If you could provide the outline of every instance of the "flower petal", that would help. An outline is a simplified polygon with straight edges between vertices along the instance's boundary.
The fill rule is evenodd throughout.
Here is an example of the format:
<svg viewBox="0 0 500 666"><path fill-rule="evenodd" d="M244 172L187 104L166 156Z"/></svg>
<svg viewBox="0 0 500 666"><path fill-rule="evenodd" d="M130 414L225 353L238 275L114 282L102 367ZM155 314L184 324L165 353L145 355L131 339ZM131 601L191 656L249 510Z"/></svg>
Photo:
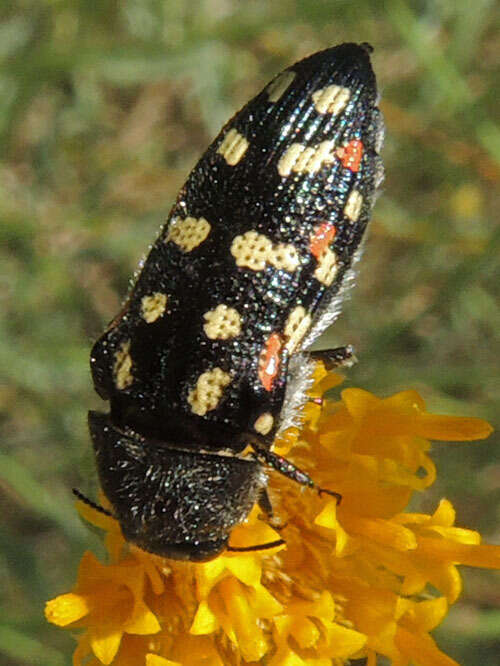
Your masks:
<svg viewBox="0 0 500 666"><path fill-rule="evenodd" d="M448 611L448 604L445 597L439 597L431 600L413 603L411 611L408 615L411 625L420 631L429 632L438 626L444 619Z"/></svg>
<svg viewBox="0 0 500 666"><path fill-rule="evenodd" d="M413 532L410 530L387 520L365 518L346 513L344 521L347 532L351 531L364 537L401 551L417 549L417 540Z"/></svg>
<svg viewBox="0 0 500 666"><path fill-rule="evenodd" d="M164 658L158 655L150 653L146 655L146 666L183 666L179 662L175 662Z"/></svg>
<svg viewBox="0 0 500 666"><path fill-rule="evenodd" d="M210 634L217 630L220 626L216 616L212 611L206 601L201 601L199 605L189 632L194 635L199 635Z"/></svg>
<svg viewBox="0 0 500 666"><path fill-rule="evenodd" d="M327 636L327 640L329 647L328 652L332 658L347 659L354 657L358 651L364 647L367 641L367 636L360 632L340 625L332 622L333 623L327 623L324 627Z"/></svg>
<svg viewBox="0 0 500 666"><path fill-rule="evenodd" d="M433 440L454 441L470 441L484 439L488 437L494 431L489 423L479 418L449 416L424 413L419 415L416 427L415 434L422 437Z"/></svg>
<svg viewBox="0 0 500 666"><path fill-rule="evenodd" d="M427 666L460 666L457 662L449 657L438 649L435 643L428 634L418 633L413 633L401 627L397 630L396 643L401 652L411 658L415 663L424 664Z"/></svg>
<svg viewBox="0 0 500 666"><path fill-rule="evenodd" d="M312 621L307 618L296 618L291 627L290 632L293 637L301 648L312 648L317 642L321 634L317 626Z"/></svg>
<svg viewBox="0 0 500 666"><path fill-rule="evenodd" d="M89 608L86 597L73 593L68 593L59 596L47 602L45 608L45 615L47 620L52 623L62 627L66 626L86 616L89 612Z"/></svg>
<svg viewBox="0 0 500 666"><path fill-rule="evenodd" d="M128 620L124 626L126 632L132 634L144 635L155 634L161 630L161 626L153 612L148 608L144 602L138 601L135 605L132 617Z"/></svg>
<svg viewBox="0 0 500 666"><path fill-rule="evenodd" d="M227 578L222 581L219 587L227 609L228 614L231 619L236 637L238 647L243 657L247 661L257 661L261 659L268 650L268 645L253 609L250 605L242 587L242 584L234 579Z"/></svg>
<svg viewBox="0 0 500 666"><path fill-rule="evenodd" d="M107 666L112 662L118 651L123 634L122 630L108 626L103 626L91 625L88 630L90 646L98 660Z"/></svg>
<svg viewBox="0 0 500 666"><path fill-rule="evenodd" d="M418 537L418 546L419 552L428 556L460 564L471 566L489 568L500 568L500 547L491 545L467 545L443 539L435 539L422 537Z"/></svg>

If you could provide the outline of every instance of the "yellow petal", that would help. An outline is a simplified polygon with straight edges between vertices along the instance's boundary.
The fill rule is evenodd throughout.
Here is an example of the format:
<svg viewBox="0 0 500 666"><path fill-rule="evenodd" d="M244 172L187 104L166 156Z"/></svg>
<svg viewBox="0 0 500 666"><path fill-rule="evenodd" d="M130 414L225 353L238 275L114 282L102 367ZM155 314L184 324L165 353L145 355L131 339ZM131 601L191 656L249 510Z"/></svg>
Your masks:
<svg viewBox="0 0 500 666"><path fill-rule="evenodd" d="M115 562L119 561L120 556L125 546L126 542L120 530L112 530L107 532L105 539L105 545L106 549L110 556L111 561Z"/></svg>
<svg viewBox="0 0 500 666"><path fill-rule="evenodd" d="M449 441L468 441L487 438L494 429L485 421L477 418L451 416L430 414L425 411L424 403L416 392L409 391L403 392L382 400L361 389L345 389L342 393L342 398L349 412L356 418L363 418L372 412L369 422L370 429L373 433L398 434L410 434L427 439Z"/></svg>
<svg viewBox="0 0 500 666"><path fill-rule="evenodd" d="M199 605L189 632L194 635L200 635L209 634L215 632L220 626L216 616L211 610L207 602L202 600Z"/></svg>
<svg viewBox="0 0 500 666"><path fill-rule="evenodd" d="M134 607L133 617L124 624L124 631L131 634L145 635L154 634L160 631L161 627L154 613L148 608L144 602L138 600Z"/></svg>
<svg viewBox="0 0 500 666"><path fill-rule="evenodd" d="M227 557L225 564L228 570L237 578L244 583L251 586L257 585L260 581L262 571L262 567L255 556L248 554L241 554L238 556Z"/></svg>
<svg viewBox="0 0 500 666"><path fill-rule="evenodd" d="M424 573L420 571L413 571L405 575L401 589L401 594L406 595L416 595L421 593L427 584L428 580Z"/></svg>
<svg viewBox="0 0 500 666"><path fill-rule="evenodd" d="M254 611L260 618L271 618L283 611L283 607L267 589L262 584L258 584L247 591L248 597L251 601L251 604Z"/></svg>
<svg viewBox="0 0 500 666"><path fill-rule="evenodd" d="M337 502L333 501L328 501L325 505L321 512L317 516L314 521L316 525L327 528L333 530L337 530L338 524L336 514L337 506Z"/></svg>
<svg viewBox="0 0 500 666"><path fill-rule="evenodd" d="M415 434L427 439L449 441L470 441L488 438L493 431L492 425L482 419L469 417L460 417L430 414L425 413L419 415Z"/></svg>
<svg viewBox="0 0 500 666"><path fill-rule="evenodd" d="M318 628L314 623L307 618L300 617L302 618L296 618L292 624L290 633L301 648L312 648L317 642L321 634Z"/></svg>
<svg viewBox="0 0 500 666"><path fill-rule="evenodd" d="M411 624L418 630L424 632L429 632L436 628L444 619L448 611L448 603L445 597L439 597L435 599L414 603L410 617Z"/></svg>
<svg viewBox="0 0 500 666"><path fill-rule="evenodd" d="M396 643L401 652L410 657L415 663L422 664L426 666L460 666L458 663L439 650L433 640L429 635L420 633L413 633L401 627L397 630Z"/></svg>
<svg viewBox="0 0 500 666"><path fill-rule="evenodd" d="M165 589L165 585L163 576L160 573L154 559L143 551L141 553L141 561L144 567L144 571L151 585L154 594L159 595L163 593Z"/></svg>
<svg viewBox="0 0 500 666"><path fill-rule="evenodd" d="M212 637L200 636L195 636L182 633L176 635L176 639L173 646L172 657L174 660L183 666L225 666L214 644Z"/></svg>
<svg viewBox="0 0 500 666"><path fill-rule="evenodd" d="M157 655L150 653L146 655L146 666L183 666L179 662L175 662Z"/></svg>
<svg viewBox="0 0 500 666"><path fill-rule="evenodd" d="M456 515L455 509L449 500L442 498L439 504L431 519L433 523L439 525L449 527L453 525L455 521Z"/></svg>
<svg viewBox="0 0 500 666"><path fill-rule="evenodd" d="M320 397L327 393L327 392L341 384L344 380L343 376L333 372L328 372L327 375L316 384L313 387L311 394L312 395L317 393Z"/></svg>
<svg viewBox="0 0 500 666"><path fill-rule="evenodd" d="M110 578L104 572L106 571L106 567L98 561L94 554L89 551L85 551L80 562L78 573L77 589L81 588L85 589L96 585L96 583L104 578Z"/></svg>
<svg viewBox="0 0 500 666"><path fill-rule="evenodd" d="M471 545L478 545L481 541L481 535L477 532L466 529L454 527L442 527L438 525L431 525L426 528L426 532L434 533L452 541L459 543Z"/></svg>
<svg viewBox="0 0 500 666"><path fill-rule="evenodd" d="M410 530L402 526L386 520L376 519L369 519L351 514L347 514L344 523L348 532L352 531L376 542L401 551L417 549L417 540L414 533Z"/></svg>
<svg viewBox="0 0 500 666"><path fill-rule="evenodd" d="M306 666L306 662L297 655L296 653L289 650L284 657L279 660L279 662L273 660L272 663L271 661L272 666L278 666L278 662L280 666Z"/></svg>
<svg viewBox="0 0 500 666"><path fill-rule="evenodd" d="M345 615L359 631L370 637L370 645L374 648L373 641L375 636L383 644L391 641L396 626L394 620L397 596L389 590L377 587L371 587L366 583L362 583L354 578L340 579L335 580L335 590L346 598L345 605Z"/></svg>
<svg viewBox="0 0 500 666"><path fill-rule="evenodd" d="M484 545L470 546L471 547L464 546L461 553L460 563L464 565L478 567L496 569L500 569L500 546L485 544Z"/></svg>
<svg viewBox="0 0 500 666"><path fill-rule="evenodd" d="M352 658L360 650L364 647L367 641L367 636L359 632L332 622L324 624L324 630L327 637L328 653L332 658L345 659Z"/></svg>
<svg viewBox="0 0 500 666"><path fill-rule="evenodd" d="M268 650L268 646L253 610L248 602L241 584L234 579L227 578L222 581L219 587L227 609L228 615L231 619L234 629L239 649L244 659L248 661L257 661L261 659Z"/></svg>
<svg viewBox="0 0 500 666"><path fill-rule="evenodd" d="M48 621L62 627L66 626L86 616L89 612L89 608L86 597L73 593L68 593L59 596L47 602L45 608L45 616Z"/></svg>
<svg viewBox="0 0 500 666"><path fill-rule="evenodd" d="M313 390L316 386L318 384L324 379L328 376L328 372L322 362L316 362L313 373L313 385L311 390Z"/></svg>
<svg viewBox="0 0 500 666"><path fill-rule="evenodd" d="M310 614L323 620L333 620L335 616L335 603L331 593L326 590L322 592L317 600L313 602Z"/></svg>
<svg viewBox="0 0 500 666"><path fill-rule="evenodd" d="M206 598L212 588L220 579L226 568L226 562L227 558L223 556L219 556L213 560L199 564L196 568L196 572L195 572L199 594L202 598Z"/></svg>
<svg viewBox="0 0 500 666"><path fill-rule="evenodd" d="M381 402L384 408L389 408L396 411L404 411L408 413L412 412L416 410L424 412L426 408L425 402L418 392L414 390L404 390L383 399Z"/></svg>
<svg viewBox="0 0 500 666"><path fill-rule="evenodd" d="M101 626L91 625L88 631L90 644L93 651L98 660L103 664L107 665L111 664L119 649L123 633L120 629L114 628L107 626Z"/></svg>
<svg viewBox="0 0 500 666"><path fill-rule="evenodd" d="M373 410L380 404L380 399L365 390L357 388L352 388L348 389L344 389L341 393L341 397L349 412L352 416L358 419L365 417L368 412Z"/></svg>
<svg viewBox="0 0 500 666"><path fill-rule="evenodd" d="M418 544L419 552L428 556L442 560L470 566L489 568L500 568L500 546L488 545L467 545L443 539L435 539L423 537L418 537Z"/></svg>
<svg viewBox="0 0 500 666"><path fill-rule="evenodd" d="M462 579L456 566L447 562L440 562L435 560L431 560L425 564L428 565L423 569L425 574L427 574L428 581L445 596L450 604L455 602L462 592Z"/></svg>
<svg viewBox="0 0 500 666"><path fill-rule="evenodd" d="M216 617L222 630L233 644L237 645L237 637L234 629L233 622L226 604L226 596L224 590L224 580L210 593L210 608ZM211 641L211 636L206 639ZM238 581L232 580L238 584Z"/></svg>
<svg viewBox="0 0 500 666"><path fill-rule="evenodd" d="M334 501L329 501L315 519L313 524L329 529L334 530L336 539L335 544L335 554L338 558L348 554L348 547L351 541L349 536L338 521L336 516L337 508L337 503Z"/></svg>

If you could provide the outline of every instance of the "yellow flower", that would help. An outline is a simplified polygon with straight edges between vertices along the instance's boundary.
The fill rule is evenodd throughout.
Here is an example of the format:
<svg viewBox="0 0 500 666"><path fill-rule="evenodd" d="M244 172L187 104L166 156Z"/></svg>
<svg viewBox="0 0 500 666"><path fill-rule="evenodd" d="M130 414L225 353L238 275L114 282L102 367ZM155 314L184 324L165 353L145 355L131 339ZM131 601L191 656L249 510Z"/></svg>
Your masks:
<svg viewBox="0 0 500 666"><path fill-rule="evenodd" d="M161 627L156 617L144 602L144 567L132 557L126 557L117 565L103 565L90 553L86 551L80 564L77 583L74 591L60 596L48 602L46 606L46 618L57 625L74 627L83 626L87 628L86 641L99 661L104 664L112 663L124 634L154 634L160 631ZM80 663L80 659L75 659L76 664Z"/></svg>
<svg viewBox="0 0 500 666"><path fill-rule="evenodd" d="M350 659L366 658L368 666L375 666L379 654L395 665L450 666L456 663L440 651L430 635L460 594L461 580L457 564L500 569L500 547L481 545L479 533L454 526L455 512L449 501L443 499L432 515L404 512L413 493L428 488L437 474L429 453L431 439L466 441L488 437L492 428L480 419L439 416L428 413L419 394L408 390L382 400L362 389L345 389L337 403L319 399L342 380L318 365L310 402L303 408L303 429L289 429L274 448L309 473L320 487L342 493L340 506L330 497L299 487L287 479L272 474L270 492L276 512L284 526L279 533L263 521L256 506L245 523L232 532L231 545L242 546L284 539L286 544L267 551L228 552L211 561L197 564L160 559L124 542L117 522L78 501L78 508L86 520L105 530L109 564L100 564L89 552L83 556L75 589L47 603L47 620L81 631L73 664L128 666L221 666L264 662L270 666L323 666L344 664Z"/></svg>

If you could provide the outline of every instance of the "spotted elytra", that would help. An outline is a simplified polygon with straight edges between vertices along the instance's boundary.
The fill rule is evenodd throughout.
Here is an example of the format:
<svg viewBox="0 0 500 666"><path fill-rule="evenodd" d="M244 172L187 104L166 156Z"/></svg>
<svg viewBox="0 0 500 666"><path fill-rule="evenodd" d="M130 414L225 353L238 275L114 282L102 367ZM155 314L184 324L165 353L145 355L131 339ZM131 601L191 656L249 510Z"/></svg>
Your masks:
<svg viewBox="0 0 500 666"><path fill-rule="evenodd" d="M125 308L92 348L91 365L96 392L111 404L109 414L90 412L89 420L101 485L126 538L143 549L167 557L197 561L211 559L227 548L232 527L244 521L255 502L270 513L266 469L272 468L301 484L316 488L310 476L271 451L277 434L296 422L318 358L334 366L353 357L349 347L321 352L306 351L312 342L336 318L383 174L379 152L384 132L368 45L348 43L311 55L278 75L224 127L189 176L130 293ZM255 547L272 547L276 542Z"/></svg>

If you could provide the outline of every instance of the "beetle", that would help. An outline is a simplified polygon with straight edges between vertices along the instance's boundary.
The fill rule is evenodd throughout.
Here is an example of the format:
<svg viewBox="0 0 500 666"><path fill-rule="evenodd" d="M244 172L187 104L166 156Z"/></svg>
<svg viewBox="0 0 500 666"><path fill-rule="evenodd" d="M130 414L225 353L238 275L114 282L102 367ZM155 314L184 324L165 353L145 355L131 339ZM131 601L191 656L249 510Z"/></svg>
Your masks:
<svg viewBox="0 0 500 666"><path fill-rule="evenodd" d="M309 56L283 71L228 122L191 172L147 257L124 306L92 348L91 368L95 390L110 406L109 413L89 412L89 423L101 486L128 541L148 551L168 558L198 561L209 560L227 549L232 528L243 522L256 502L271 515L266 489L268 467L306 486L315 487L313 479L271 449L276 435L297 422L318 357L332 366L352 359L350 346L322 352L306 351L314 339L336 318L346 286L352 281L353 267L383 173L379 152L383 137L383 121L377 106L376 80L370 64L370 45L345 43ZM254 546L272 547L282 541Z"/></svg>

